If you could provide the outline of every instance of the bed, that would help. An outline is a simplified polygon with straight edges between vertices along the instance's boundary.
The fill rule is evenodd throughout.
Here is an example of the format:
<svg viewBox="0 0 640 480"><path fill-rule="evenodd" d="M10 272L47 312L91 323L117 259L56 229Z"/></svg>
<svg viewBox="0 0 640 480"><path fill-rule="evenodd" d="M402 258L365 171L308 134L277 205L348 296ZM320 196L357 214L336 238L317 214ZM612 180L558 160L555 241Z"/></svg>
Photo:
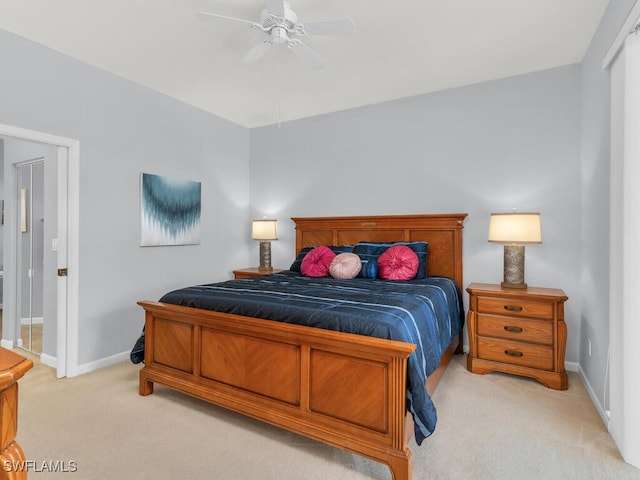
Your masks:
<svg viewBox="0 0 640 480"><path fill-rule="evenodd" d="M407 446L410 436L415 433L418 443L427 435L418 436L422 426L414 423L414 412L408 399L415 385L410 367L419 344L279 321L266 314L268 319L158 301L142 301L138 304L145 310L145 335L144 366L140 371L140 395L150 395L156 382L209 402L386 464L395 480L411 480L411 452ZM293 218L296 231L296 253L306 247L321 245L354 245L360 242L428 242L427 276L451 278L458 290L462 291L462 231L465 214L416 215ZM452 342L439 352L440 362L427 370L426 391L432 394L452 355L461 351L461 327ZM278 277L286 282L290 271L257 279L230 281L230 286L251 289L259 283L274 285Z"/></svg>

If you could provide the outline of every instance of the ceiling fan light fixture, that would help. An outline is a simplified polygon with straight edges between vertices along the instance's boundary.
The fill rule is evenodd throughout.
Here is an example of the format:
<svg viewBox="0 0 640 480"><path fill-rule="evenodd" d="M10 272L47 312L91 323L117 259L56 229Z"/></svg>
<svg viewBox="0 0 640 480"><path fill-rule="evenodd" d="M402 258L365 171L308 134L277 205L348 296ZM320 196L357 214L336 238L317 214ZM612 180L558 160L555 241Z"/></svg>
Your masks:
<svg viewBox="0 0 640 480"><path fill-rule="evenodd" d="M289 39L286 28L280 26L272 27L271 34L271 39L274 44L283 44L288 42Z"/></svg>
<svg viewBox="0 0 640 480"><path fill-rule="evenodd" d="M264 0L264 9L261 15L261 23L206 12L202 12L198 15L204 20L239 27L248 27L261 30L266 34L262 41L256 45L242 57L241 62L246 64L255 62L259 59L274 45L286 45L299 58L310 67L314 69L320 68L325 64L324 59L296 37L300 36L346 34L351 33L354 27L353 22L348 18L320 21L303 24L298 23L298 17L286 0Z"/></svg>

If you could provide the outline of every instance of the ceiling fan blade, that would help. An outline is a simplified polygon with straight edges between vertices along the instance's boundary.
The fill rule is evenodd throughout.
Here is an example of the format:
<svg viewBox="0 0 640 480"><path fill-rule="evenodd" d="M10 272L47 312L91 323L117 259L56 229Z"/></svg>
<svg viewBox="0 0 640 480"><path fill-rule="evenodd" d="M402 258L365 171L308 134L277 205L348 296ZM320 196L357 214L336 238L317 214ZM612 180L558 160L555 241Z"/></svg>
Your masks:
<svg viewBox="0 0 640 480"><path fill-rule="evenodd" d="M246 64L254 63L258 60L270 49L273 44L266 40L257 44L242 57L241 63Z"/></svg>
<svg viewBox="0 0 640 480"><path fill-rule="evenodd" d="M305 63L310 67L314 69L318 69L322 68L326 61L319 55L304 43L298 40L288 42L288 46L296 55L299 59Z"/></svg>
<svg viewBox="0 0 640 480"><path fill-rule="evenodd" d="M238 27L242 26L247 27L257 27L261 28L261 26L255 22L247 20L230 17L211 13L203 12L199 12L198 17L202 20L209 21L215 23Z"/></svg>
<svg viewBox="0 0 640 480"><path fill-rule="evenodd" d="M302 29L305 34L310 35L318 35L349 34L353 32L355 26L352 20L347 18L333 20L302 23Z"/></svg>
<svg viewBox="0 0 640 480"><path fill-rule="evenodd" d="M264 0L264 4L267 11L272 14L281 17L285 17L285 5L283 0Z"/></svg>

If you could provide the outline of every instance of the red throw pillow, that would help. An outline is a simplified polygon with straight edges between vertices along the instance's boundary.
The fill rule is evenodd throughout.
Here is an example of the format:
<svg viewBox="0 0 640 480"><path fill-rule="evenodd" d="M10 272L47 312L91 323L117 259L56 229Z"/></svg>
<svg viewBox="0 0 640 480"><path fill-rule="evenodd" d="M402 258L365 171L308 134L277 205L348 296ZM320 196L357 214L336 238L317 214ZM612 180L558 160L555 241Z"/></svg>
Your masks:
<svg viewBox="0 0 640 480"><path fill-rule="evenodd" d="M331 263L336 255L328 246L320 246L313 249L306 254L302 261L300 268L302 275L313 277L319 277L328 276Z"/></svg>
<svg viewBox="0 0 640 480"><path fill-rule="evenodd" d="M404 245L391 246L381 254L377 261L379 270L378 274L379 278L390 280L412 280L416 275L418 270L419 262L417 254L410 248Z"/></svg>

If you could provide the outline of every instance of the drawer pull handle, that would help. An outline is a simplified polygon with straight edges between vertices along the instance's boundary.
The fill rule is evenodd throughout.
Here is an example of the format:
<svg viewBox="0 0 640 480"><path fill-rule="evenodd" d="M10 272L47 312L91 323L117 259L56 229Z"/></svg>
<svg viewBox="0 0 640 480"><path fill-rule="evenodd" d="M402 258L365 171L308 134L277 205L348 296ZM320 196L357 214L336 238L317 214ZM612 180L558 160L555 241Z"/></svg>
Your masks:
<svg viewBox="0 0 640 480"><path fill-rule="evenodd" d="M522 306L512 305L506 305L505 304L504 309L510 311L518 312L522 311Z"/></svg>
<svg viewBox="0 0 640 480"><path fill-rule="evenodd" d="M504 330L514 333L520 333L524 330L520 327L512 326L504 326Z"/></svg>
<svg viewBox="0 0 640 480"><path fill-rule="evenodd" d="M512 350L505 350L505 354L510 356L517 357L522 357L523 355L523 353L518 351Z"/></svg>

